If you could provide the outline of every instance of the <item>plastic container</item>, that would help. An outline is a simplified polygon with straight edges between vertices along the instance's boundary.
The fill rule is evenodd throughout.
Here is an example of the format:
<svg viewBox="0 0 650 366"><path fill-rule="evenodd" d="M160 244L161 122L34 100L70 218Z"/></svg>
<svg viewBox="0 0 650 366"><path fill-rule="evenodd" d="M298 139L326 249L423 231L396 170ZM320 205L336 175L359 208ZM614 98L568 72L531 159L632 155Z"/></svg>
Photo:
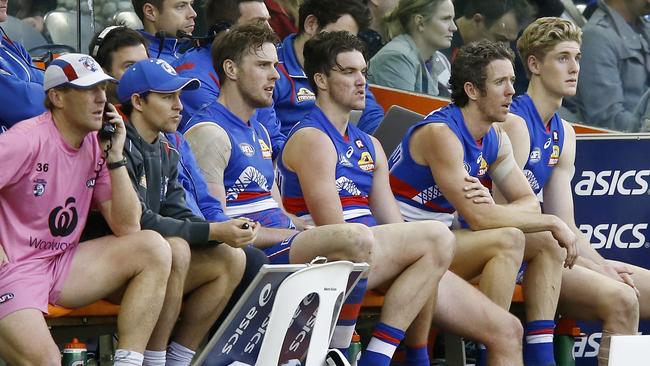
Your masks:
<svg viewBox="0 0 650 366"><path fill-rule="evenodd" d="M72 342L65 345L65 347L63 350L62 366L86 366L87 360L87 353L86 344L79 342L78 338L73 338Z"/></svg>

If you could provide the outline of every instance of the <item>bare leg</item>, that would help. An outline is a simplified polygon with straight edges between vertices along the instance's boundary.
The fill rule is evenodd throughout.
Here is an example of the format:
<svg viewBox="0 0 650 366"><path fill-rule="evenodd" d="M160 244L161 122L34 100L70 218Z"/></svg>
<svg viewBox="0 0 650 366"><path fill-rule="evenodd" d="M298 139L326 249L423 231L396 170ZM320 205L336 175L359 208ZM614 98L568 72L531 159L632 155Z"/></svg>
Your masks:
<svg viewBox="0 0 650 366"><path fill-rule="evenodd" d="M523 365L522 356L522 326L518 319L508 312L495 304L479 291L454 274L448 271L443 277L438 288L438 299L433 319L434 323L443 329L458 335L472 339L485 345L488 350L488 364L492 366L508 366Z"/></svg>
<svg viewBox="0 0 650 366"><path fill-rule="evenodd" d="M293 240L290 251L290 263L306 263L318 256L325 256L329 261L344 260L348 260L354 262L368 262L370 265L374 243L374 238L370 228L361 224L350 223L316 227L300 233Z"/></svg>
<svg viewBox="0 0 650 366"><path fill-rule="evenodd" d="M8 315L0 320L0 357L11 365L60 366L60 355L59 350L52 338L41 311L34 309L24 309L12 313Z"/></svg>
<svg viewBox="0 0 650 366"><path fill-rule="evenodd" d="M650 319L650 272L648 269L628 264L632 269L633 272L632 277L636 286L640 293L638 300L639 304L640 319L646 320Z"/></svg>
<svg viewBox="0 0 650 366"><path fill-rule="evenodd" d="M213 248L198 249L192 251L190 266L186 281L184 290L187 295L174 336L174 341L192 350L196 350L207 333L219 316L228 302L234 290L240 282L243 275L246 263L245 253L240 249L236 249L224 244L221 244Z"/></svg>
<svg viewBox="0 0 650 366"><path fill-rule="evenodd" d="M185 281L190 263L191 254L189 246L185 240L175 237L170 238L166 238L169 243L172 254L172 263L170 276L168 280L163 306L158 321L147 346L147 350L162 351L166 350L170 336L174 328L180 312L183 298L183 290Z"/></svg>
<svg viewBox="0 0 650 366"><path fill-rule="evenodd" d="M69 275L65 282L58 304L68 307L80 307L106 297L126 286L118 319L119 348L143 353L159 316L162 306L171 265L171 253L168 243L157 233L150 231L139 231L141 232L120 237L109 236L82 243L75 254Z"/></svg>
<svg viewBox="0 0 650 366"><path fill-rule="evenodd" d="M437 294L437 284L446 270L454 255L454 238L450 231L441 223L430 221L382 225L371 228L377 243L373 252L368 288L371 289L386 283L391 283L390 287L386 294L380 320L384 323L399 329L406 330L429 299Z"/></svg>
<svg viewBox="0 0 650 366"><path fill-rule="evenodd" d="M565 250L559 246L555 240L549 232L543 232L539 233L532 233L526 234L526 244L524 260L529 262L524 276L523 285L524 296L526 300L525 305L528 322L538 320L545 320L554 319L556 309L561 286L563 262L566 255Z"/></svg>
<svg viewBox="0 0 650 366"><path fill-rule="evenodd" d="M581 320L601 320L603 324L603 336L598 357L600 366L606 366L608 357L608 345L612 335L632 335L637 333L639 317L639 304L634 291L630 286L612 279L596 272L580 266L576 266L572 269L563 269L562 286L558 307L558 312L569 317Z"/></svg>

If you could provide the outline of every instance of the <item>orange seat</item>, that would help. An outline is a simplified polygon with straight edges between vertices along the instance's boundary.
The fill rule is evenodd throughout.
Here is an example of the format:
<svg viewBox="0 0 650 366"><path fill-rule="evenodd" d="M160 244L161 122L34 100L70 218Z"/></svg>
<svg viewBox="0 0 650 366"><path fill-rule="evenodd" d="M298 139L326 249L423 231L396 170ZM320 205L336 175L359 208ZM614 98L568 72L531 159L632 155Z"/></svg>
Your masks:
<svg viewBox="0 0 650 366"><path fill-rule="evenodd" d="M105 300L100 300L92 304L80 308L72 309L50 304L48 306L48 313L47 318L74 317L110 316L116 316L119 312L120 306Z"/></svg>
<svg viewBox="0 0 650 366"><path fill-rule="evenodd" d="M384 299L384 295L378 291L372 290L368 290L365 295L362 303L362 307L366 307L375 308L383 306ZM521 303L524 301L523 290L521 285L516 285L513 295L512 302L515 303Z"/></svg>

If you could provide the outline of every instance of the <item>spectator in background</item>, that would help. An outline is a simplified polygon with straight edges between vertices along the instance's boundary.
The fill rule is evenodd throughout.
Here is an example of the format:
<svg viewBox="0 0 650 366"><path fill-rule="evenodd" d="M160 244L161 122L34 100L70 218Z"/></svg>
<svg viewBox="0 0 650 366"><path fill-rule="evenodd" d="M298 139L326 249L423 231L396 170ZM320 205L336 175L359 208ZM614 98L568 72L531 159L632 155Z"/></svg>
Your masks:
<svg viewBox="0 0 650 366"><path fill-rule="evenodd" d="M306 0L299 8L299 32L286 37L278 47L280 79L276 83L274 94L275 110L282 126L281 132L286 135L292 127L313 110L316 100L316 96L304 71L304 59L303 54L304 44L315 35L322 32L341 31L346 31L355 35L361 30L368 26L370 19L369 10L358 0ZM376 101L366 85L365 92L365 107L358 122L358 127L364 132L373 133L378 127L384 116L383 109Z"/></svg>
<svg viewBox="0 0 650 366"><path fill-rule="evenodd" d="M0 133L18 122L36 116L46 111L43 102L45 95L43 88L43 72L32 65L32 59L28 52L20 43L12 41L0 26L0 95L11 96L11 105L6 104L0 108ZM7 20L8 0L0 0L0 23Z"/></svg>
<svg viewBox="0 0 650 366"><path fill-rule="evenodd" d="M300 2L299 0L263 0L271 16L269 23L271 27L280 38L282 39L289 35L298 31L296 24L298 17L298 9Z"/></svg>
<svg viewBox="0 0 650 366"><path fill-rule="evenodd" d="M396 36L369 61L368 82L380 85L437 96L449 97L450 93L448 88L451 66L446 57L437 50L448 48L451 44L452 37L457 28L454 22L454 6L451 0L400 0L398 6L386 19L391 31L391 35Z"/></svg>
<svg viewBox="0 0 650 366"><path fill-rule="evenodd" d="M156 58L160 58L170 63L179 57L180 42L176 35L180 32L191 35L194 29L197 14L192 7L192 1L188 0L132 0L133 7L135 12L142 22L145 29L139 31L149 41L149 56Z"/></svg>
<svg viewBox="0 0 650 366"><path fill-rule="evenodd" d="M369 8L371 15L371 22L367 29L360 31L358 37L365 43L366 49L366 57L369 59L373 57L389 40L388 30L384 21L384 17L389 13L397 6L398 0L364 0L364 2Z"/></svg>
<svg viewBox="0 0 650 366"><path fill-rule="evenodd" d="M534 9L527 0L466 0L462 13L463 16L456 19L456 23L458 30L454 35L452 40L450 49L443 51L450 61L453 61L458 50L461 46L477 40L486 39L497 42L502 42L507 43L516 41L519 31L527 24L534 14Z"/></svg>
<svg viewBox="0 0 650 366"><path fill-rule="evenodd" d="M647 93L650 88L650 24L642 17L650 13L650 4L646 1L624 0L600 0L597 8L584 28L582 47L582 57L577 94L569 103L575 103L575 111L587 124L619 131L634 132L648 128L643 126L647 109Z"/></svg>

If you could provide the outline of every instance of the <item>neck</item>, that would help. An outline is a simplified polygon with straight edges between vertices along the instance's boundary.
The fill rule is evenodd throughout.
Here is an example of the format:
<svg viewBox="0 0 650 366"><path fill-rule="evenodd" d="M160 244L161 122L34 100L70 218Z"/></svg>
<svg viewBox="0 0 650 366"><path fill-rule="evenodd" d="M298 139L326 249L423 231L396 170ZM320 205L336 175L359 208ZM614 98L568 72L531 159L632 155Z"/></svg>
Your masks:
<svg viewBox="0 0 650 366"><path fill-rule="evenodd" d="M224 106L232 113L245 123L248 123L256 108L250 105L237 90L234 90L235 86L234 82L229 82L222 84L222 87L218 102Z"/></svg>
<svg viewBox="0 0 650 366"><path fill-rule="evenodd" d="M611 8L621 15L626 21L631 24L635 24L638 20L638 16L630 11L630 10L627 6L624 1L609 1L605 3Z"/></svg>
<svg viewBox="0 0 650 366"><path fill-rule="evenodd" d="M383 37L385 36L384 29L384 25L383 21L382 16L378 11L378 8L374 6L370 6L370 10L372 15L372 19L370 24L368 28L373 30L377 32Z"/></svg>
<svg viewBox="0 0 650 366"><path fill-rule="evenodd" d="M304 59L303 52L305 43L309 40L309 36L304 33L299 35L294 38L294 51L301 67L302 68L304 68Z"/></svg>
<svg viewBox="0 0 650 366"><path fill-rule="evenodd" d="M64 141L70 146L77 149L81 146L82 141L89 132L90 131L83 131L76 128L70 123L67 120L62 110L56 109L52 111L52 115L54 122L55 126L61 135Z"/></svg>
<svg viewBox="0 0 650 366"><path fill-rule="evenodd" d="M469 103L460 109L466 126L472 136L474 140L479 140L485 136L491 127L494 121L488 120L475 103Z"/></svg>
<svg viewBox="0 0 650 366"><path fill-rule="evenodd" d="M145 141L150 144L154 143L158 137L159 131L151 128L146 122L142 113L134 110L131 114L129 118L130 122L134 126L141 138Z"/></svg>
<svg viewBox="0 0 650 366"><path fill-rule="evenodd" d="M154 35L158 32L157 31L154 25L149 22L145 22L145 23L143 26L144 31L152 35Z"/></svg>
<svg viewBox="0 0 650 366"><path fill-rule="evenodd" d="M474 28L472 25L471 20L464 17L457 18L455 22L457 26L457 30L462 38L464 43L466 44L478 38L475 33Z"/></svg>
<svg viewBox="0 0 650 366"><path fill-rule="evenodd" d="M322 96L317 96L316 104L323 112L330 122L339 132L343 136L345 135L349 121L351 110L343 107L338 104L334 102L328 97L324 95Z"/></svg>
<svg viewBox="0 0 650 366"><path fill-rule="evenodd" d="M423 60L427 60L431 59L436 50L434 48L427 44L422 33L416 32L413 34L409 34L413 40L416 45Z"/></svg>
<svg viewBox="0 0 650 366"><path fill-rule="evenodd" d="M545 89L538 80L534 76L529 85L527 92L534 104L541 118L545 125L548 125L552 116L560 107L562 103L562 97L555 95Z"/></svg>

